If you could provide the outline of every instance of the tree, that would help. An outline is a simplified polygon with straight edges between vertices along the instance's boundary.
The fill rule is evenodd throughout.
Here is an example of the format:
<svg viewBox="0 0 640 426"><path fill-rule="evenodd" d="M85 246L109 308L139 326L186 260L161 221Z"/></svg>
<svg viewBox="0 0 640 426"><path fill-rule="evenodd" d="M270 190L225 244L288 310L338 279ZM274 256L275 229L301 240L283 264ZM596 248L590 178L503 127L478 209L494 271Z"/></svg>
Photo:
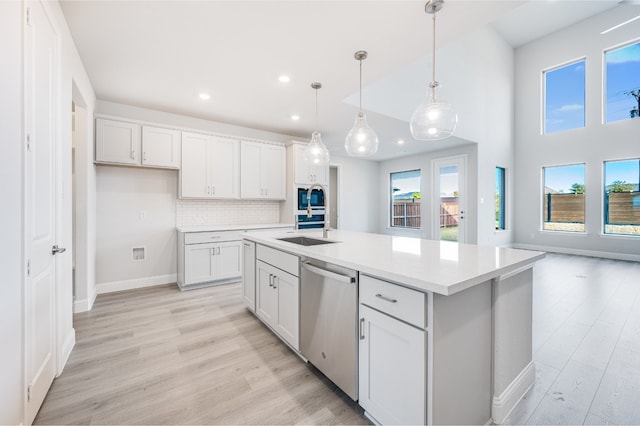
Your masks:
<svg viewBox="0 0 640 426"><path fill-rule="evenodd" d="M611 185L609 185L608 192L619 193L628 192L632 192L634 188L634 185L625 181L615 180L617 181L613 181Z"/></svg>
<svg viewBox="0 0 640 426"><path fill-rule="evenodd" d="M640 89L636 89L631 91L623 92L627 95L634 97L637 103L637 106L630 110L630 118L633 118L640 117Z"/></svg>
<svg viewBox="0 0 640 426"><path fill-rule="evenodd" d="M584 194L585 192L585 186L584 184L574 183L571 186L570 190L572 194Z"/></svg>

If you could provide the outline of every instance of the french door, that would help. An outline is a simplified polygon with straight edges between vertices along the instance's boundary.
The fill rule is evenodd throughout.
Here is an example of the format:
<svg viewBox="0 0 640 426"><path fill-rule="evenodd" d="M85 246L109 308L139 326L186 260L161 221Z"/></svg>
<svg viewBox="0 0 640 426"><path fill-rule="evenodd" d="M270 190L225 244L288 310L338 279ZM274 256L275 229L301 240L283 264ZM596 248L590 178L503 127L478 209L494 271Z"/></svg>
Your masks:
<svg viewBox="0 0 640 426"><path fill-rule="evenodd" d="M433 174L433 219L433 238L437 240L452 241L464 243L466 239L465 223L466 199L466 156L460 156L433 160L432 166Z"/></svg>

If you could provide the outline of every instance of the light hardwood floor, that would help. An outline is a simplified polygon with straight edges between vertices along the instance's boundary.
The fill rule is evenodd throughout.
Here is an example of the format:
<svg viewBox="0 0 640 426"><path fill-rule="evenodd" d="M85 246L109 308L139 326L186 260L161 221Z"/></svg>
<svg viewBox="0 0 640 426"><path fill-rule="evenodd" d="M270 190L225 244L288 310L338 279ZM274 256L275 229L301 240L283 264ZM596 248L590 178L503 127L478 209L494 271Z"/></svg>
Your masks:
<svg viewBox="0 0 640 426"><path fill-rule="evenodd" d="M56 379L36 419L37 424L368 424L357 405L307 365L246 310L241 301L241 288L238 284L180 292L176 286L157 287L98 296L92 312L74 315L77 342L63 374Z"/></svg>
<svg viewBox="0 0 640 426"><path fill-rule="evenodd" d="M239 284L182 292L172 285L99 296L92 312L75 315L77 344L62 375L56 379L36 420L38 424L368 424L358 407L315 371L308 367L242 306ZM635 263L564 255L550 254L534 268L534 356L537 378L535 386L518 405L507 420L513 424L640 424L640 263Z"/></svg>

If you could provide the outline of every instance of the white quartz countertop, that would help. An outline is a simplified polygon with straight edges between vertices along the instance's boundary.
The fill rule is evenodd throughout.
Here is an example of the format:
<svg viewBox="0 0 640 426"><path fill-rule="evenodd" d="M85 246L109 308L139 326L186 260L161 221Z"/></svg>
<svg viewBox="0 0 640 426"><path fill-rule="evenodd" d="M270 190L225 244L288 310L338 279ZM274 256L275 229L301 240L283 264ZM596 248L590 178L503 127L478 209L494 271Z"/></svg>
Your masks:
<svg viewBox="0 0 640 426"><path fill-rule="evenodd" d="M176 227L178 231L184 233L208 232L221 231L250 230L268 229L277 228L293 228L295 227L293 223L289 224L284 223L274 223L270 224L255 224L233 225L211 225L189 226Z"/></svg>
<svg viewBox="0 0 640 426"><path fill-rule="evenodd" d="M303 236L322 239L322 230L300 231L267 231L244 234L242 238L300 256L304 256L354 269L366 274L384 279L422 291L450 295L497 277L531 265L545 256L543 252L486 246L367 233L338 230L330 230L328 239L337 243L312 246L305 246L277 240L284 237Z"/></svg>

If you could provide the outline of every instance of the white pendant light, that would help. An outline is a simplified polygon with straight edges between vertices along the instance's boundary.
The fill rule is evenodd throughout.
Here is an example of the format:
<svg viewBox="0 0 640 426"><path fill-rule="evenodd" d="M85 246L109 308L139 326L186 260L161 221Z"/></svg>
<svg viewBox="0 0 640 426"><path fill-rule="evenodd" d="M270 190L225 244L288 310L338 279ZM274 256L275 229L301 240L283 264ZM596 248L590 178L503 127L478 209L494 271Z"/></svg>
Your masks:
<svg viewBox="0 0 640 426"><path fill-rule="evenodd" d="M362 62L368 55L366 51L357 51L354 55L355 59L360 62L360 106L359 111L356 117L354 125L345 138L345 149L348 155L356 157L365 157L370 156L376 153L378 149L378 137L368 124L365 116L362 111Z"/></svg>
<svg viewBox="0 0 640 426"><path fill-rule="evenodd" d="M423 102L418 106L411 117L410 126L411 133L414 138L418 140L437 140L449 137L454 133L458 120L457 115L453 107L445 101L436 99L436 90L439 84L435 79L436 60L435 53L436 12L442 8L444 0L429 0L425 6L425 12L433 16L433 41L432 64L432 80L429 84L427 95Z"/></svg>
<svg viewBox="0 0 640 426"><path fill-rule="evenodd" d="M318 96L317 91L322 87L321 83L315 82L310 85L316 91L316 126L311 139L304 150L303 157L305 162L312 165L324 166L329 164L329 152L326 146L322 142L321 135L318 131Z"/></svg>

